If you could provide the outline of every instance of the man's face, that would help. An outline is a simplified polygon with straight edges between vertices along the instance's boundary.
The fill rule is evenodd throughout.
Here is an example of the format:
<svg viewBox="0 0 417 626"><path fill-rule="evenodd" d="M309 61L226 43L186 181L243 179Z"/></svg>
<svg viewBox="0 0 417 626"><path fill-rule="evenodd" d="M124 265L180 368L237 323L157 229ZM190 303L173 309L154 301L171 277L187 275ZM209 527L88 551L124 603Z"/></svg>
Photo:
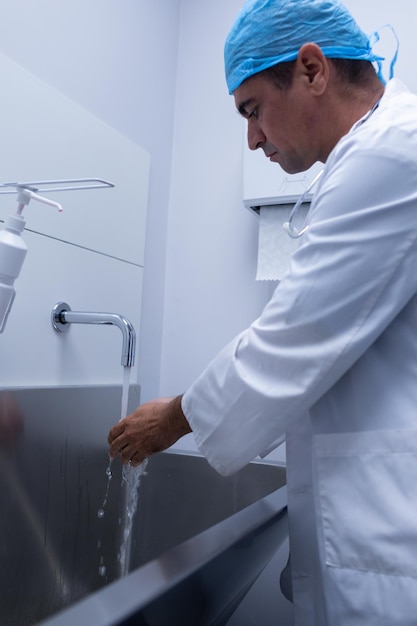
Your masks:
<svg viewBox="0 0 417 626"><path fill-rule="evenodd" d="M253 150L262 148L265 154L271 161L276 162L289 174L304 171L320 159L319 154L319 144L314 141L314 104L304 83L295 79L290 88L281 91L269 80L261 75L255 75L242 83L234 92L235 103L238 110L248 121L248 147Z"/></svg>

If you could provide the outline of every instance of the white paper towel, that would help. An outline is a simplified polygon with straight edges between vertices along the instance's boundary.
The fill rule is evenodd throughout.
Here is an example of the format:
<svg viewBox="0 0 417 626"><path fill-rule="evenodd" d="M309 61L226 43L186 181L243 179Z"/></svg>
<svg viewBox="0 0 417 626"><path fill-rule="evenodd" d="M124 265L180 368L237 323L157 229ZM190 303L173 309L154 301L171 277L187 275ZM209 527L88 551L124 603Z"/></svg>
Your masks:
<svg viewBox="0 0 417 626"><path fill-rule="evenodd" d="M260 214L257 273L256 280L281 280L287 271L290 263L290 259L293 252L300 246L300 239L292 239L283 228L283 223L288 221L293 205L272 205L260 207Z"/></svg>

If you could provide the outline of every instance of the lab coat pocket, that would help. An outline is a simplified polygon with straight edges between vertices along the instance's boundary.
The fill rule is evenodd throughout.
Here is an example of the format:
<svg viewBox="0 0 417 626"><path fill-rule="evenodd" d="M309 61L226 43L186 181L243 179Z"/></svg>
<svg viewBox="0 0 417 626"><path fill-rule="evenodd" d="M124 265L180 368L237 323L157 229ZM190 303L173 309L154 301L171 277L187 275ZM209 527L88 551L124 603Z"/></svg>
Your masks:
<svg viewBox="0 0 417 626"><path fill-rule="evenodd" d="M396 430L324 435L316 435L314 444L318 482L318 494L321 512L325 559L328 566L417 578L417 430Z"/></svg>

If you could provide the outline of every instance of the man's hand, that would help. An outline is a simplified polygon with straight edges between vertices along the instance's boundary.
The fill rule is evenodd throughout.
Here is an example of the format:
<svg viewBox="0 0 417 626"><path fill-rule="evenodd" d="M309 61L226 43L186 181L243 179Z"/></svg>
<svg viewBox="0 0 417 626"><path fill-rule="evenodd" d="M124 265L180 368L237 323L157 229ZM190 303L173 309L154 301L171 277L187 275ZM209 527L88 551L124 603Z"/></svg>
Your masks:
<svg viewBox="0 0 417 626"><path fill-rule="evenodd" d="M108 440L110 447L109 454L112 459L119 455L122 463L130 463L135 467L153 453L159 452L168 448L184 435L192 431L181 409L181 396L173 398L161 398L141 405L131 414L117 423L109 432Z"/></svg>

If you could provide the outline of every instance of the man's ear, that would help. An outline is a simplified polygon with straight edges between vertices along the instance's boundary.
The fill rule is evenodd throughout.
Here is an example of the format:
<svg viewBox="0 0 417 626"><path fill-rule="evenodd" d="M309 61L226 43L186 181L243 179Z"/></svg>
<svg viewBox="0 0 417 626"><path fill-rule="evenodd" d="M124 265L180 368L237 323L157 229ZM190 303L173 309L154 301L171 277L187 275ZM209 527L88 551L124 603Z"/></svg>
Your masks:
<svg viewBox="0 0 417 626"><path fill-rule="evenodd" d="M316 95L321 95L326 88L329 78L329 64L320 47L314 43L306 43L300 48L297 59L297 68L300 74L308 83L309 88L313 90Z"/></svg>

